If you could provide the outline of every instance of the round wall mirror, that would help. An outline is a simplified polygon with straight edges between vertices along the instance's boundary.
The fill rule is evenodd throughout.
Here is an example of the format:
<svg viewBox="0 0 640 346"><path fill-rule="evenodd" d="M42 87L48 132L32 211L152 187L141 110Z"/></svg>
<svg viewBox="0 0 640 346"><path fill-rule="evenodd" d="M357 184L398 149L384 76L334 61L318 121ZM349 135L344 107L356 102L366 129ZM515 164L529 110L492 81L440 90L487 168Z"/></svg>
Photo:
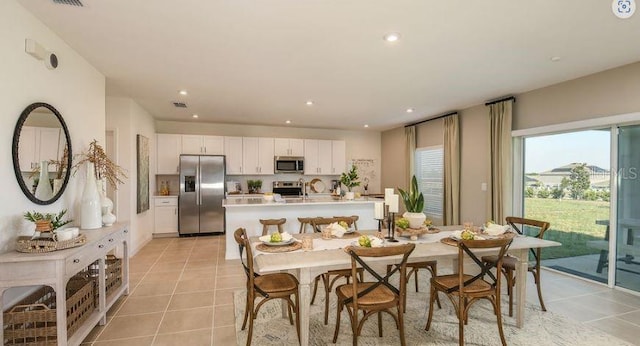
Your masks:
<svg viewBox="0 0 640 346"><path fill-rule="evenodd" d="M72 161L72 152L69 132L62 116L54 107L46 103L34 103L25 108L18 120L13 135L12 155L15 175L20 186L25 195L34 203L44 205L53 203L62 195L68 183Z"/></svg>

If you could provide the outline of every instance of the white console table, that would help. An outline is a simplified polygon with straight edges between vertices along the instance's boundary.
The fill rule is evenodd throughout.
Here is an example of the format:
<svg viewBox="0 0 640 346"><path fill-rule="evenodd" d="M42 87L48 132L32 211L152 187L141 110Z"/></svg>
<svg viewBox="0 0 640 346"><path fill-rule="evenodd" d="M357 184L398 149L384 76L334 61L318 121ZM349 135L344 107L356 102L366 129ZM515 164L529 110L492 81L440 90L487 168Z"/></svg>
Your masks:
<svg viewBox="0 0 640 346"><path fill-rule="evenodd" d="M86 244L78 247L46 253L26 253L12 252L0 254L0 298L8 288L23 286L46 285L50 286L56 291L57 345L79 345L99 322L103 326L106 322L106 314L109 309L120 296L129 293L129 248L130 236L127 223L117 223L112 226L93 230L81 230L81 234L85 234L87 238ZM99 303L97 308L68 340L67 336L67 329L66 316L67 312L65 288L70 278L97 260L99 264L98 288ZM120 245L123 249L122 268L122 285L110 296L106 298L105 279L105 256ZM0 299L0 310L5 311L2 300ZM0 328L0 339L4 340L2 328ZM3 317L0 313L0 326L3 326Z"/></svg>

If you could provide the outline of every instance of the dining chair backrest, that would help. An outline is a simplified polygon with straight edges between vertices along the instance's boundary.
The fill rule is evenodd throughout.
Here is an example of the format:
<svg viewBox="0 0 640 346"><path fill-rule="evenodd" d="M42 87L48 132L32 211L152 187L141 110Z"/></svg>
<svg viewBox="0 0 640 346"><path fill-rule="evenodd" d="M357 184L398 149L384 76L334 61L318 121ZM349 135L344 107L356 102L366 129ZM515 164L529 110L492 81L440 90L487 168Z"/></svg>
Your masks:
<svg viewBox="0 0 640 346"><path fill-rule="evenodd" d="M314 231L319 233L322 232L322 229L330 224L335 223L341 221L345 221L348 225L350 228L354 221L351 217L338 217L340 218L332 217L318 217L312 219L312 224Z"/></svg>
<svg viewBox="0 0 640 346"><path fill-rule="evenodd" d="M452 288L447 294L458 290L463 296L466 287L470 287L475 280L486 280L499 294L501 279L501 275L496 275L496 273L501 273L503 259L513 239L514 238L502 238L498 239L478 240L460 240L458 243L458 272L459 282L458 286ZM482 250L489 249L495 249L498 260L492 263L484 262L473 252L478 249ZM481 272L472 275L470 270L465 271L465 262L466 258L470 258L477 266ZM472 276L465 281L465 274ZM495 273L491 270L496 267Z"/></svg>
<svg viewBox="0 0 640 346"><path fill-rule="evenodd" d="M247 287L254 287L254 280L255 274L253 266L253 259L252 252L250 244L248 237L244 228L238 228L234 233L234 238L238 245L239 249L240 257L245 273L247 277ZM243 253L246 253L246 256L243 256Z"/></svg>
<svg viewBox="0 0 640 346"><path fill-rule="evenodd" d="M543 239L544 233L548 230L550 226L550 222L511 216L506 218L507 223L519 234L524 235L528 229L533 229L533 236L540 239ZM539 261L541 249L539 248L531 248L530 250L532 254L537 266L539 265Z"/></svg>
<svg viewBox="0 0 640 346"><path fill-rule="evenodd" d="M353 292L360 292L345 302L347 304L352 302L355 310L357 310L358 300L374 290L378 286L383 285L387 287L399 297L400 301L400 309L403 309L406 289L406 280L398 280L399 283L398 288L390 283L390 279L396 272L400 272L401 278L406 276L406 263L409 256L415 248L415 244L409 243L400 245L381 247L368 247L350 246L344 249L351 256L351 261L352 277L356 277L358 268L362 268L371 276L376 280L367 282L375 282L375 284L370 286L363 290L358 290L359 280L352 280ZM394 256L403 256L394 263L391 270L387 270L382 266L377 270L367 263L367 258L391 257Z"/></svg>

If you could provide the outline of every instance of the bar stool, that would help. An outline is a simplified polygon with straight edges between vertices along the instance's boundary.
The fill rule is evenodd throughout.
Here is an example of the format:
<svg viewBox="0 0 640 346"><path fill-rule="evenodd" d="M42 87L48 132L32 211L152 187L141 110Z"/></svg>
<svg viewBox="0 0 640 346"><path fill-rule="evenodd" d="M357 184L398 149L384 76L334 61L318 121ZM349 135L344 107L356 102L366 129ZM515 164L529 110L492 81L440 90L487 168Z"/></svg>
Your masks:
<svg viewBox="0 0 640 346"><path fill-rule="evenodd" d="M299 217L298 220L300 222L300 226L299 233L301 234L306 232L307 225L312 225L313 228L312 221L315 218L312 218L314 217Z"/></svg>
<svg viewBox="0 0 640 346"><path fill-rule="evenodd" d="M282 225L286 222L286 218L282 218L278 219L260 219L259 221L263 226L262 236L269 234L268 233L269 226L277 226L278 231L279 233L283 233L283 229Z"/></svg>

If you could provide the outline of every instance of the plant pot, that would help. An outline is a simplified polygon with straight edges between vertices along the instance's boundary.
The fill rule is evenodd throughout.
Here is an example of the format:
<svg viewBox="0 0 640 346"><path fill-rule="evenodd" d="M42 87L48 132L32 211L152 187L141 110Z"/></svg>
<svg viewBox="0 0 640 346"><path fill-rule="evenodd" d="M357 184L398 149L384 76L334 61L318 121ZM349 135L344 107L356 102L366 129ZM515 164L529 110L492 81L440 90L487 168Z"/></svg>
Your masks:
<svg viewBox="0 0 640 346"><path fill-rule="evenodd" d="M349 191L345 193L345 199L348 200L354 200L355 198L355 192L351 191Z"/></svg>
<svg viewBox="0 0 640 346"><path fill-rule="evenodd" d="M426 215L423 213L404 212L403 217L406 218L409 222L409 227L413 229L419 229L423 226L424 222L426 219Z"/></svg>

